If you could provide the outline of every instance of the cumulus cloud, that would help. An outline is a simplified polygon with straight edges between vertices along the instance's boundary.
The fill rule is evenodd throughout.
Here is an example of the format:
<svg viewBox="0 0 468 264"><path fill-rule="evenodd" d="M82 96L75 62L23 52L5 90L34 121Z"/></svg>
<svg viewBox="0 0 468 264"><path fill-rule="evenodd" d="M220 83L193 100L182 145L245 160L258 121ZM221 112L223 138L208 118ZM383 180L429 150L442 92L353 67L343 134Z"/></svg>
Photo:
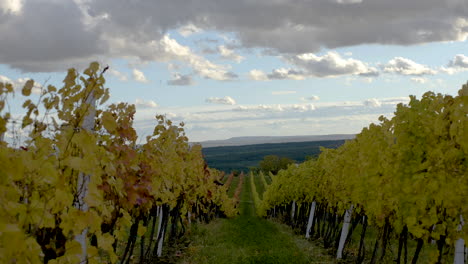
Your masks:
<svg viewBox="0 0 468 264"><path fill-rule="evenodd" d="M174 79L166 81L168 85L177 86L189 86L194 84L195 83L191 75L184 75L177 73L174 74Z"/></svg>
<svg viewBox="0 0 468 264"><path fill-rule="evenodd" d="M282 95L293 94L297 93L297 91L293 91L289 90L290 91L274 91L273 90L272 95Z"/></svg>
<svg viewBox="0 0 468 264"><path fill-rule="evenodd" d="M194 53L189 47L182 45L168 35L163 33L170 28L163 28L160 22L150 23L151 19L132 12L128 9L121 13L113 13L111 9L125 3L110 2L107 10L98 11L93 9L94 5L93 1L76 1L26 1L21 11L21 15L15 16L0 13L2 44L0 48L0 63L6 64L24 71L37 72L62 71L70 67L83 68L91 61L109 62L110 59L123 57L136 62L180 62L192 68L195 73L209 79L222 80L232 79L233 74L229 70L229 66L215 64L201 56ZM34 34L17 34L17 32L34 32ZM131 20L120 21L125 13L125 19L131 18ZM137 2L135 6L134 12L138 7Z"/></svg>
<svg viewBox="0 0 468 264"><path fill-rule="evenodd" d="M216 97L211 97L206 99L205 101L208 103L218 104L231 105L235 105L236 103L236 101L232 98L228 96L226 96L222 98Z"/></svg>
<svg viewBox="0 0 468 264"><path fill-rule="evenodd" d="M453 59L449 61L448 65L445 67L441 67L441 71L446 73L449 74L454 74L459 72L468 70L468 57L463 54L457 54Z"/></svg>
<svg viewBox="0 0 468 264"><path fill-rule="evenodd" d="M137 108L146 109L152 108L156 108L158 105L154 101L150 100L136 99L135 104Z"/></svg>
<svg viewBox="0 0 468 264"><path fill-rule="evenodd" d="M401 57L396 57L391 60L386 64L382 66L384 72L397 74L404 75L416 75L414 76L431 75L436 74L437 72L425 65L419 64L409 59Z"/></svg>
<svg viewBox="0 0 468 264"><path fill-rule="evenodd" d="M265 81L268 80L267 74L262 71L257 69L254 69L250 71L248 75L251 80L261 81Z"/></svg>
<svg viewBox="0 0 468 264"><path fill-rule="evenodd" d="M448 66L451 67L464 68L468 68L468 57L462 54L457 54L454 58L454 59L449 62Z"/></svg>
<svg viewBox="0 0 468 264"><path fill-rule="evenodd" d="M343 75L378 76L378 70L369 66L365 63L356 59L348 58L347 59L343 58L336 52L329 52L321 57L311 53L306 53L286 58L287 61L299 67L305 71L307 75L318 77L331 77Z"/></svg>
<svg viewBox="0 0 468 264"><path fill-rule="evenodd" d="M165 53L171 56L167 60L177 60L185 62L193 68L196 73L202 76L210 79L219 80L229 80L237 78L235 74L227 70L231 67L216 64L209 61L201 56L194 54L189 47L181 45L175 40L166 35L160 42L161 46Z"/></svg>
<svg viewBox="0 0 468 264"><path fill-rule="evenodd" d="M268 80L281 80L286 79L299 80L303 80L307 77L305 73L301 71L298 71L293 69L279 68L280 69L275 69L270 73L266 75Z"/></svg>
<svg viewBox="0 0 468 264"><path fill-rule="evenodd" d="M235 62L240 63L245 58L242 56L237 54L232 50L223 45L222 45L218 47L219 53L221 54L222 58L235 61Z"/></svg>
<svg viewBox="0 0 468 264"><path fill-rule="evenodd" d="M146 77L143 72L137 69L133 69L132 73L133 77L134 80L138 82L145 83L149 82L148 81Z"/></svg>
<svg viewBox="0 0 468 264"><path fill-rule="evenodd" d="M372 99L368 99L363 102L364 105L368 107L372 107L376 108L377 107L381 107L382 104L378 99L374 98L370 98Z"/></svg>
<svg viewBox="0 0 468 264"><path fill-rule="evenodd" d="M274 69L271 73L267 74L259 70L251 70L249 74L250 79L255 80L279 80L283 79L302 80L308 78L315 77L320 78L350 75L365 77L374 77L379 75L378 70L361 61L350 58L344 58L335 52L329 52L320 57L311 53L307 53L296 55L283 57L285 61L297 67L293 69L282 68Z"/></svg>
<svg viewBox="0 0 468 264"><path fill-rule="evenodd" d="M170 2L159 0L147 2L143 1L110 0L40 1L5 0L1 2L0 16L2 43L0 47L0 62L25 71L53 71L66 69L66 67L86 64L93 60L107 61L114 58L137 58L143 61L181 60L193 67L203 61L192 56L179 57L170 50L166 52L160 42L169 31L178 29L185 35L194 33L201 29L234 34L243 48L261 48L284 54L297 54L317 52L324 48L332 48L369 44L408 45L444 41L465 41L468 36L468 8L465 0L443 0L439 1L415 0L411 1L401 0L390 1L384 0L364 1L354 0L298 1L293 4L289 1L224 1L215 3L211 0L187 1L174 0ZM204 72L204 77L216 79L224 75Z"/></svg>

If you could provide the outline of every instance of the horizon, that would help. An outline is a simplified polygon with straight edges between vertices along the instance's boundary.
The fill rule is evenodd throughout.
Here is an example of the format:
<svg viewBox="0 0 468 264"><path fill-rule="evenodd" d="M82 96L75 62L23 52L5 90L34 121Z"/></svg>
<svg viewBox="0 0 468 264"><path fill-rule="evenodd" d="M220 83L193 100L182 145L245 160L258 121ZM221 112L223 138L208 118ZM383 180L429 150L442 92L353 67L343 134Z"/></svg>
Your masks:
<svg viewBox="0 0 468 264"><path fill-rule="evenodd" d="M316 137L335 136L356 136L356 134L324 134L322 135L298 135L278 136L267 136L269 135L261 136L244 136L232 137L223 139L213 140L202 141L200 142L215 141L226 141L236 139L242 139L247 138L245 139L264 138L291 138L310 137ZM195 143L197 142L193 142L191 143Z"/></svg>
<svg viewBox="0 0 468 264"><path fill-rule="evenodd" d="M0 47L0 81L13 83L18 91L30 77L37 82L36 96L41 85L53 84L59 88L68 68L75 67L80 72L93 61L98 61L102 67L111 66L105 76L112 95L108 103L126 102L135 104L137 109L134 125L141 140L151 133L156 122L153 117L157 114L163 114L173 121L186 123L185 130L190 142L227 139L235 137L356 134L383 115L391 119L397 103L407 103L411 94L419 98L427 91L454 95L467 80L468 62L468 2L461 0L433 1L420 0L402 1L323 0L319 1L263 1L214 2L206 0L194 2L174 1L169 4L162 1L151 2L115 0L40 0L2 0L0 4L0 20L4 26L0 27L3 43ZM19 92L11 103L13 116L18 119L24 112L21 107L22 97ZM6 133L7 140L14 135Z"/></svg>

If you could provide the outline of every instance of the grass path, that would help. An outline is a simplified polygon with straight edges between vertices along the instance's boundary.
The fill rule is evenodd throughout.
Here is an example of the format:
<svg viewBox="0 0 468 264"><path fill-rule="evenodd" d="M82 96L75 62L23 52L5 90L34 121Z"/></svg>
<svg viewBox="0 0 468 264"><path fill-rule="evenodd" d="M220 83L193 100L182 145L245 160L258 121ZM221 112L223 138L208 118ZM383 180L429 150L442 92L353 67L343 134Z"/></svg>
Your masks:
<svg viewBox="0 0 468 264"><path fill-rule="evenodd" d="M233 219L218 219L207 225L195 225L192 234L192 243L180 263L214 263L218 264L223 263L332 263L329 257L323 254L323 250L315 247L306 241L295 236L289 228L285 226L256 216L250 190L250 180L246 177L243 184L243 189L240 199L240 216Z"/></svg>

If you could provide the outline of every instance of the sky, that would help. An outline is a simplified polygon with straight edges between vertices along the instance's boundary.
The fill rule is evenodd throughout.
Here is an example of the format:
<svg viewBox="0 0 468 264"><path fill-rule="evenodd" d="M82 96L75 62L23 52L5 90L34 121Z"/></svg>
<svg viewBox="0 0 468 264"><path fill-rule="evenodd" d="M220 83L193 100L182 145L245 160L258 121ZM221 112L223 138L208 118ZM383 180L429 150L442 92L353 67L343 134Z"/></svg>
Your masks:
<svg viewBox="0 0 468 264"><path fill-rule="evenodd" d="M278 136L344 134L358 133L381 115L391 117L398 103L408 103L410 94L420 97L427 91L454 95L468 79L468 1L460 0L165 0L0 0L0 81L13 83L19 91L27 79L34 79L38 86L50 84L60 87L67 69L73 67L82 72L93 60L110 67L105 76L111 95L110 103L127 102L135 104L137 109L134 126L141 138L151 134L156 123L155 115L164 114L171 120L185 123L185 130L190 141L216 140L242 136ZM20 92L12 102L14 116L22 115Z"/></svg>

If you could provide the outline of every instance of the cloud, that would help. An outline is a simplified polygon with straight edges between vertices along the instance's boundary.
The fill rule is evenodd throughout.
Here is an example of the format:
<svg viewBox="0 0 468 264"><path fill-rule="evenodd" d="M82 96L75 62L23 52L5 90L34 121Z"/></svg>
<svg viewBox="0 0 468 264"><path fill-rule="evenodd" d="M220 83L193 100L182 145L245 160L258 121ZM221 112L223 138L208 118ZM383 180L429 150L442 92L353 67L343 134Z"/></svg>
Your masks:
<svg viewBox="0 0 468 264"><path fill-rule="evenodd" d="M302 97L301 100L304 101L316 101L320 100L320 97L315 95L314 96L308 97Z"/></svg>
<svg viewBox="0 0 468 264"><path fill-rule="evenodd" d="M195 84L191 75L184 75L177 73L174 74L174 79L166 81L168 85L177 86L189 86Z"/></svg>
<svg viewBox="0 0 468 264"><path fill-rule="evenodd" d="M8 13L10 12L17 15L19 13L20 13L23 6L23 1L21 0L2 0L4 1L0 1L0 10L6 13Z"/></svg>
<svg viewBox="0 0 468 264"><path fill-rule="evenodd" d="M65 70L69 67L84 67L91 61L102 58L106 51L106 45L102 41L101 33L93 28L87 28L84 17L78 5L73 1L20 1L8 0L1 1L2 7L17 12L13 14L0 12L0 34L2 38L2 45L0 45L0 63L8 65L26 72L44 72L60 70Z"/></svg>
<svg viewBox="0 0 468 264"><path fill-rule="evenodd" d="M110 74L116 77L121 81L126 81L128 80L128 76L126 74L112 68L111 68L108 70L109 74Z"/></svg>
<svg viewBox="0 0 468 264"><path fill-rule="evenodd" d="M236 101L232 98L228 96L226 96L222 98L216 97L212 97L208 98L205 100L207 103L220 104L231 105L235 105L236 103Z"/></svg>
<svg viewBox="0 0 468 264"><path fill-rule="evenodd" d="M307 77L305 73L300 71L294 70L292 69L281 68L277 69L274 69L271 73L266 75L268 80L281 80L286 79L299 80L303 80Z"/></svg>
<svg viewBox="0 0 468 264"><path fill-rule="evenodd" d="M396 57L391 60L386 64L382 66L384 72L397 74L404 75L412 75L416 76L429 75L433 75L438 73L434 70L425 65L419 64L409 59L401 57Z"/></svg>
<svg viewBox="0 0 468 264"><path fill-rule="evenodd" d="M114 58L123 58L137 63L154 62L180 62L192 68L194 72L206 78L218 80L227 80L233 78L228 66L215 64L199 55L195 54L189 47L182 45L165 33L170 28L163 28L160 23L149 23L152 19L126 10L121 13L113 13L112 9L124 3L112 2L106 9L101 12L94 9L96 3L92 1L76 0L78 1L25 1L20 15L15 16L0 14L2 42L0 49L0 63L6 64L23 71L36 72L62 71L70 67L82 69L88 65L90 61L98 61L105 63ZM17 32L34 32L34 34L17 34ZM123 21L121 15L132 19ZM136 3L134 11L139 8Z"/></svg>
<svg viewBox="0 0 468 264"><path fill-rule="evenodd" d="M361 3L364 1L362 0L333 0L340 4L354 4Z"/></svg>
<svg viewBox="0 0 468 264"><path fill-rule="evenodd" d="M259 104L261 105L249 106L239 106L233 109L233 111L240 112L277 112L275 113L284 112L303 112L312 111L316 109L314 105L310 104L304 104L282 105L269 105Z"/></svg>
<svg viewBox="0 0 468 264"><path fill-rule="evenodd" d="M154 101L150 100L136 99L135 104L137 108L145 109L156 108L158 106Z"/></svg>
<svg viewBox="0 0 468 264"><path fill-rule="evenodd" d="M286 58L286 60L304 70L307 75L317 77L333 77L343 75L375 76L378 75L377 69L369 66L365 63L356 59L348 58L347 59L343 58L336 52L329 52L322 56L320 56L310 53L302 54Z"/></svg>
<svg viewBox="0 0 468 264"><path fill-rule="evenodd" d="M248 75L251 80L262 81L267 81L268 79L267 75L262 71L260 70L254 69L250 71Z"/></svg>
<svg viewBox="0 0 468 264"><path fill-rule="evenodd" d="M318 135L342 133L346 134L359 132L364 126L368 126L372 122L377 122L380 115L391 117L398 103L409 103L409 97L392 97L388 98L373 98L380 103L380 107L372 107L373 99L367 107L363 101L335 102L321 102L298 104L273 104L241 105L231 106L227 105L209 104L202 106L195 106L175 108L158 107L158 113L163 114L171 113L173 121L184 121L188 137L193 141L241 136L304 135ZM135 120L135 126L139 135L152 133L154 126L154 111L138 111Z"/></svg>
<svg viewBox="0 0 468 264"><path fill-rule="evenodd" d="M290 91L274 91L273 90L272 95L282 95L293 94L297 93L297 91L293 91L289 90Z"/></svg>
<svg viewBox="0 0 468 264"><path fill-rule="evenodd" d="M464 71L468 70L468 57L463 54L458 54L451 60L450 60L446 67L441 67L441 71L448 74L453 74Z"/></svg>
<svg viewBox="0 0 468 264"><path fill-rule="evenodd" d="M363 102L363 104L367 107L375 107L373 108L381 107L382 105L382 104L379 100L375 98L370 98L372 99L368 99Z"/></svg>
<svg viewBox="0 0 468 264"><path fill-rule="evenodd" d="M2 75L0 75L0 82L12 84L15 91L21 91L22 87L23 88L27 81L31 79L32 78L27 77L21 78L14 80L6 76ZM31 91L32 94L36 94L39 95L43 86L39 83L35 81L34 80L34 85Z"/></svg>
<svg viewBox="0 0 468 264"><path fill-rule="evenodd" d="M361 61L350 58L342 58L337 52L329 52L322 56L319 56L309 53L291 56L284 56L283 59L287 62L295 66L298 69L292 69L282 68L274 69L271 73L267 74L259 70L251 70L249 74L250 79L255 80L279 80L283 79L302 80L308 78L315 77L319 78L334 77L346 75L352 75L364 77L374 77L379 75L379 74L376 68L372 67Z"/></svg>
<svg viewBox="0 0 468 264"><path fill-rule="evenodd" d="M203 30L192 24L188 24L184 26L179 28L178 31L183 37L187 37L194 34L201 33Z"/></svg>
<svg viewBox="0 0 468 264"><path fill-rule="evenodd" d="M468 68L468 57L462 54L457 54L454 58L454 59L450 61L448 65L449 67L464 68Z"/></svg>
<svg viewBox="0 0 468 264"><path fill-rule="evenodd" d="M423 84L427 82L427 79L426 78L418 77L414 77L410 79L412 80L411 81L418 83Z"/></svg>
<svg viewBox="0 0 468 264"><path fill-rule="evenodd" d="M70 66L84 66L92 60L107 61L123 57L145 61L156 61L181 60L194 68L202 59L190 60L194 56L179 57L163 48L161 41L172 30L180 29L184 35L201 30L234 34L243 48L257 48L274 51L281 55L290 54L316 53L325 48L332 49L366 44L403 45L448 41L465 41L468 35L467 3L463 0L443 0L439 1L415 0L411 1L401 0L390 1L382 0L367 1L349 0L305 1L290 2L282 0L234 1L222 1L215 4L210 0L188 1L134 1L130 3L126 0L25 1L13 0L3 0L0 15L2 43L0 47L0 63L25 71L43 72L63 70ZM203 72L207 78L218 79L223 75Z"/></svg>
<svg viewBox="0 0 468 264"><path fill-rule="evenodd" d="M237 54L232 50L223 45L222 45L218 47L218 49L222 57L222 58L235 61L235 62L239 63L246 58Z"/></svg>
<svg viewBox="0 0 468 264"><path fill-rule="evenodd" d="M143 72L142 72L137 69L133 69L132 73L133 77L134 80L138 82L144 83L148 83L148 81Z"/></svg>
<svg viewBox="0 0 468 264"><path fill-rule="evenodd" d="M237 75L227 70L231 67L215 64L204 58L200 56L193 53L189 47L181 45L175 40L166 35L160 42L161 46L165 54L170 54L170 58L167 60L178 60L186 63L193 68L196 73L202 76L210 79L219 80L231 80L237 78Z"/></svg>

